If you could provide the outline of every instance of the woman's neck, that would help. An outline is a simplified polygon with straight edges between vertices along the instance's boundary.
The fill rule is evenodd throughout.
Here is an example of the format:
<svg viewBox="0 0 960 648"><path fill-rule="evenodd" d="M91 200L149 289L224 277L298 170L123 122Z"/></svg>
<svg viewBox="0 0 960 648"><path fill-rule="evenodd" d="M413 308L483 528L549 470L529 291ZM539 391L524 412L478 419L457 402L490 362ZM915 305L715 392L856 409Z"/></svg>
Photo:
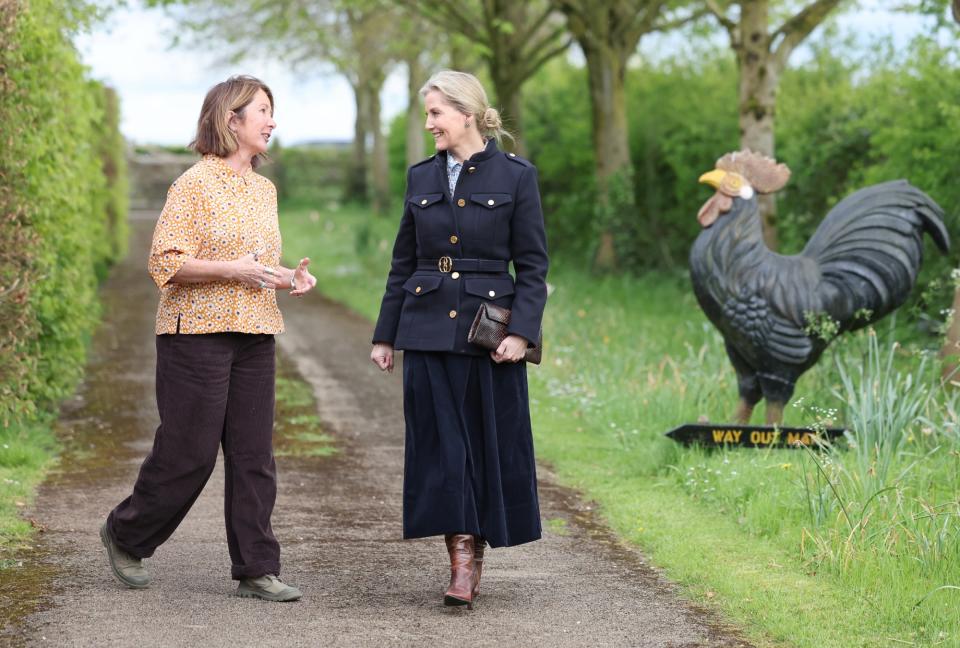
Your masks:
<svg viewBox="0 0 960 648"><path fill-rule="evenodd" d="M223 159L228 166L239 174L243 175L252 169L252 160L254 155L241 147L236 151Z"/></svg>
<svg viewBox="0 0 960 648"><path fill-rule="evenodd" d="M457 161L462 163L474 155L486 149L486 143L482 137L474 131L473 136L469 140L452 147L448 150L448 154L453 156Z"/></svg>

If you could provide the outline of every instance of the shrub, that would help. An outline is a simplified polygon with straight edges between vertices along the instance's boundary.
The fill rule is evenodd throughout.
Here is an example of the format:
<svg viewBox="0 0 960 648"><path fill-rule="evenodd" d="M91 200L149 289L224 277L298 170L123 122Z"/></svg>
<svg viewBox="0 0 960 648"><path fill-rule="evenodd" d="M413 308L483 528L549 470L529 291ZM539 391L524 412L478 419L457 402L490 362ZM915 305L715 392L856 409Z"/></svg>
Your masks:
<svg viewBox="0 0 960 648"><path fill-rule="evenodd" d="M50 408L72 389L84 365L86 343L98 317L97 284L109 264L122 252L125 236L126 200L122 141L118 133L116 101L99 83L89 81L68 36L92 17L92 10L82 2L0 0L0 122L3 126L4 155L0 159L0 312L0 415L2 421Z"/></svg>

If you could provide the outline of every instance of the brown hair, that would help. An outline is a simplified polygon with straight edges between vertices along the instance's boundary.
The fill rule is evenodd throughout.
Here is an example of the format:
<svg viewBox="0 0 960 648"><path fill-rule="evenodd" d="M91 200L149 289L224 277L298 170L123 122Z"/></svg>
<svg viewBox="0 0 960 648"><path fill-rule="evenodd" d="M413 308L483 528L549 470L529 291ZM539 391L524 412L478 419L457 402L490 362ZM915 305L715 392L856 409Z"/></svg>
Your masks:
<svg viewBox="0 0 960 648"><path fill-rule="evenodd" d="M239 144L236 135L229 127L230 112L235 113L240 119L244 119L244 110L253 100L259 90L263 90L269 98L272 113L274 106L274 101L272 93L268 86L257 78L246 75L237 75L213 86L208 92L204 100L198 121L196 135L189 145L191 149L202 155L211 154L221 157L226 157L238 150ZM251 162L254 169L267 158L264 154L257 154Z"/></svg>

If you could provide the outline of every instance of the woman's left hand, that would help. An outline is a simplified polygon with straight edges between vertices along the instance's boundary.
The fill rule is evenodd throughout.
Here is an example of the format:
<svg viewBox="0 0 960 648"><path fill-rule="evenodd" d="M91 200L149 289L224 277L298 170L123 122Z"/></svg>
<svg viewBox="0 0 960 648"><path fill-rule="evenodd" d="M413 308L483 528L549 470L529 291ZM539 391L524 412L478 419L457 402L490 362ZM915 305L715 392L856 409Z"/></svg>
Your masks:
<svg viewBox="0 0 960 648"><path fill-rule="evenodd" d="M316 284L316 278L306 269L310 262L310 258L302 258L293 274L293 282L297 287L289 292L293 296L299 297L313 289Z"/></svg>
<svg viewBox="0 0 960 648"><path fill-rule="evenodd" d="M492 359L498 363L510 362L514 363L523 359L529 342L524 338L516 335L510 335L504 339L496 350L490 352Z"/></svg>

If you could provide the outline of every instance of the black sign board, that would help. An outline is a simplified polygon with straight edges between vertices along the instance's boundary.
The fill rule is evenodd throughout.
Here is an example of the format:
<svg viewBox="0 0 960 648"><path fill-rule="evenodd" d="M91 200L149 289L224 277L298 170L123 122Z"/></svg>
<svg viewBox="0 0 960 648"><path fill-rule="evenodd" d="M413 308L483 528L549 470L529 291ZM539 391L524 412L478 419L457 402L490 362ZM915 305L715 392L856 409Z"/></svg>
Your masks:
<svg viewBox="0 0 960 648"><path fill-rule="evenodd" d="M802 446L817 447L819 439L825 437L830 440L843 436L846 431L842 428L828 428L816 431L809 428L770 426L757 426L726 424L697 423L682 425L666 433L667 436L684 445L700 444L706 446L774 447L783 448L798 448Z"/></svg>

